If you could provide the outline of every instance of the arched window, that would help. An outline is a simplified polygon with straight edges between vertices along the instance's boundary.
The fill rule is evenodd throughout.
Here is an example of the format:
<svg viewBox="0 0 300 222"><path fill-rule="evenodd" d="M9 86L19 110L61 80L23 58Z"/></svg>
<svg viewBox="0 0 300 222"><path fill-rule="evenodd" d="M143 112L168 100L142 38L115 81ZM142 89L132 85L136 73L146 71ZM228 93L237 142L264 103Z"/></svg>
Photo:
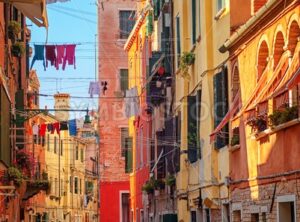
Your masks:
<svg viewBox="0 0 300 222"><path fill-rule="evenodd" d="M295 21L293 21L290 26L289 30L288 39L288 48L291 52L292 56L293 55L298 41L298 39L300 36L300 29L298 23Z"/></svg>
<svg viewBox="0 0 300 222"><path fill-rule="evenodd" d="M266 42L267 41L263 41L260 46L259 48L257 64L257 80L258 82L260 78L266 68L268 63L269 51L268 46Z"/></svg>
<svg viewBox="0 0 300 222"><path fill-rule="evenodd" d="M274 52L273 56L274 60L274 69L276 68L282 55L284 51L284 37L282 33L283 32L278 32L276 36L275 42L274 45Z"/></svg>

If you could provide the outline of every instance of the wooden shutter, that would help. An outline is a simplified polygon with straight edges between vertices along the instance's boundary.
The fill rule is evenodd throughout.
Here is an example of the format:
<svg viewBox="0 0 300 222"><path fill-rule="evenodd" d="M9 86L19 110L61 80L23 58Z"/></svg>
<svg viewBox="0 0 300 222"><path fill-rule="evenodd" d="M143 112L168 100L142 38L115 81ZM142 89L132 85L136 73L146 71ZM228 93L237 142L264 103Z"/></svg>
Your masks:
<svg viewBox="0 0 300 222"><path fill-rule="evenodd" d="M181 49L181 44L180 46L181 41L180 36L180 19L177 15L176 20L176 35L177 39L176 43L177 47L176 45L177 49L177 65L179 68L180 63Z"/></svg>
<svg viewBox="0 0 300 222"><path fill-rule="evenodd" d="M120 72L120 85L121 91L125 92L128 88L128 83L129 85L128 78L128 69L121 69Z"/></svg>
<svg viewBox="0 0 300 222"><path fill-rule="evenodd" d="M125 140L125 148L126 146L125 155L125 173L128 173L132 172L132 143L133 141L132 137L127 137Z"/></svg>
<svg viewBox="0 0 300 222"><path fill-rule="evenodd" d="M214 128L216 128L228 112L228 79L227 68L224 68L222 71L214 76ZM220 135L216 136L215 148L221 148L227 145L228 145L229 136L228 133L228 123L221 131Z"/></svg>
<svg viewBox="0 0 300 222"><path fill-rule="evenodd" d="M196 42L196 0L192 0L192 43L195 44Z"/></svg>
<svg viewBox="0 0 300 222"><path fill-rule="evenodd" d="M187 136L188 144L188 158L191 163L196 162L197 160L197 141L198 137L197 126L197 111L196 113L197 107L196 100L196 96L188 96L187 101L188 99L188 120L187 118L188 126L187 128L188 132Z"/></svg>
<svg viewBox="0 0 300 222"><path fill-rule="evenodd" d="M0 105L1 103L0 110L0 158L5 164L9 166L11 162L11 153L10 134L10 111L9 113L10 107L10 102L3 87L1 87L0 96Z"/></svg>
<svg viewBox="0 0 300 222"><path fill-rule="evenodd" d="M176 172L179 172L180 170L180 154L181 138L181 112L179 112L175 119L176 135L176 141L177 147L174 157L174 164L176 168Z"/></svg>
<svg viewBox="0 0 300 222"><path fill-rule="evenodd" d="M130 137L129 136L128 128L127 127L125 128L121 128L121 142L120 140L121 144L121 156L124 157L125 157L126 147L126 138Z"/></svg>
<svg viewBox="0 0 300 222"><path fill-rule="evenodd" d="M202 154L201 147L200 130L201 122L201 102L202 90L198 90L197 92L196 99L196 107L197 111L196 109L197 123L197 157L200 158L201 158Z"/></svg>

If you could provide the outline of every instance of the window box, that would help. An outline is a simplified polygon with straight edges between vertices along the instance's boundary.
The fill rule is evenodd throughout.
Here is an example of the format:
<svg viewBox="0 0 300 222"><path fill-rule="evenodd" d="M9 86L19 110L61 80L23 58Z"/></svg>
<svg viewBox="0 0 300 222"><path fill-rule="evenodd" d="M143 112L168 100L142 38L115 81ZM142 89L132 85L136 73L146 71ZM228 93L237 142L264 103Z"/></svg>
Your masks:
<svg viewBox="0 0 300 222"><path fill-rule="evenodd" d="M281 130L286 129L300 123L300 118L298 118L287 122L270 128L263 131L259 133L254 134L253 133L252 138L258 140L269 135L271 135Z"/></svg>

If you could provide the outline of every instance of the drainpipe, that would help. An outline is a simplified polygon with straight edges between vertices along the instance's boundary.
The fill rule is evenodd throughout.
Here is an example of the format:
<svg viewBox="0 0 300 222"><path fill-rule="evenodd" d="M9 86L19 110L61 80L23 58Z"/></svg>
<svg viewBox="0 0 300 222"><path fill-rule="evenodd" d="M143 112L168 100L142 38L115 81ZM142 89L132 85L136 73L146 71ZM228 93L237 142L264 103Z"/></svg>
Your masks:
<svg viewBox="0 0 300 222"><path fill-rule="evenodd" d="M219 49L219 52L224 53L237 41L242 37L243 37L248 30L250 30L250 27L257 22L261 20L268 10L274 6L276 6L281 3L281 1L275 0L270 0L256 13L243 25L227 40L225 42Z"/></svg>

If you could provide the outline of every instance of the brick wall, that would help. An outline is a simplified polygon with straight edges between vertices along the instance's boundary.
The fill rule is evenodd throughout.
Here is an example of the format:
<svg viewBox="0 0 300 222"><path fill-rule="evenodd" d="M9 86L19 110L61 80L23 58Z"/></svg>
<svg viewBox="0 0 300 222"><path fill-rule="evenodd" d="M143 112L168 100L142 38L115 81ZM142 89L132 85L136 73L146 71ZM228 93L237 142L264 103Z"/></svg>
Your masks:
<svg viewBox="0 0 300 222"><path fill-rule="evenodd" d="M275 187L275 183L271 183L266 185L254 186L250 188L242 189L235 189L231 194L231 211L234 204L241 204L241 221L238 217L237 211L231 213L231 215L233 222L239 222L237 221L247 222L251 222L251 213L259 213L260 221L262 221L262 215L265 211L267 221L276 221L277 217L277 207L278 203L277 201L277 197L287 195L295 195L296 199L296 209L300 206L299 194L300 188L300 179L295 180L284 181L284 179L277 183L273 206L271 212L270 210L272 202ZM296 210L296 216L298 219L300 216L300 211Z"/></svg>

